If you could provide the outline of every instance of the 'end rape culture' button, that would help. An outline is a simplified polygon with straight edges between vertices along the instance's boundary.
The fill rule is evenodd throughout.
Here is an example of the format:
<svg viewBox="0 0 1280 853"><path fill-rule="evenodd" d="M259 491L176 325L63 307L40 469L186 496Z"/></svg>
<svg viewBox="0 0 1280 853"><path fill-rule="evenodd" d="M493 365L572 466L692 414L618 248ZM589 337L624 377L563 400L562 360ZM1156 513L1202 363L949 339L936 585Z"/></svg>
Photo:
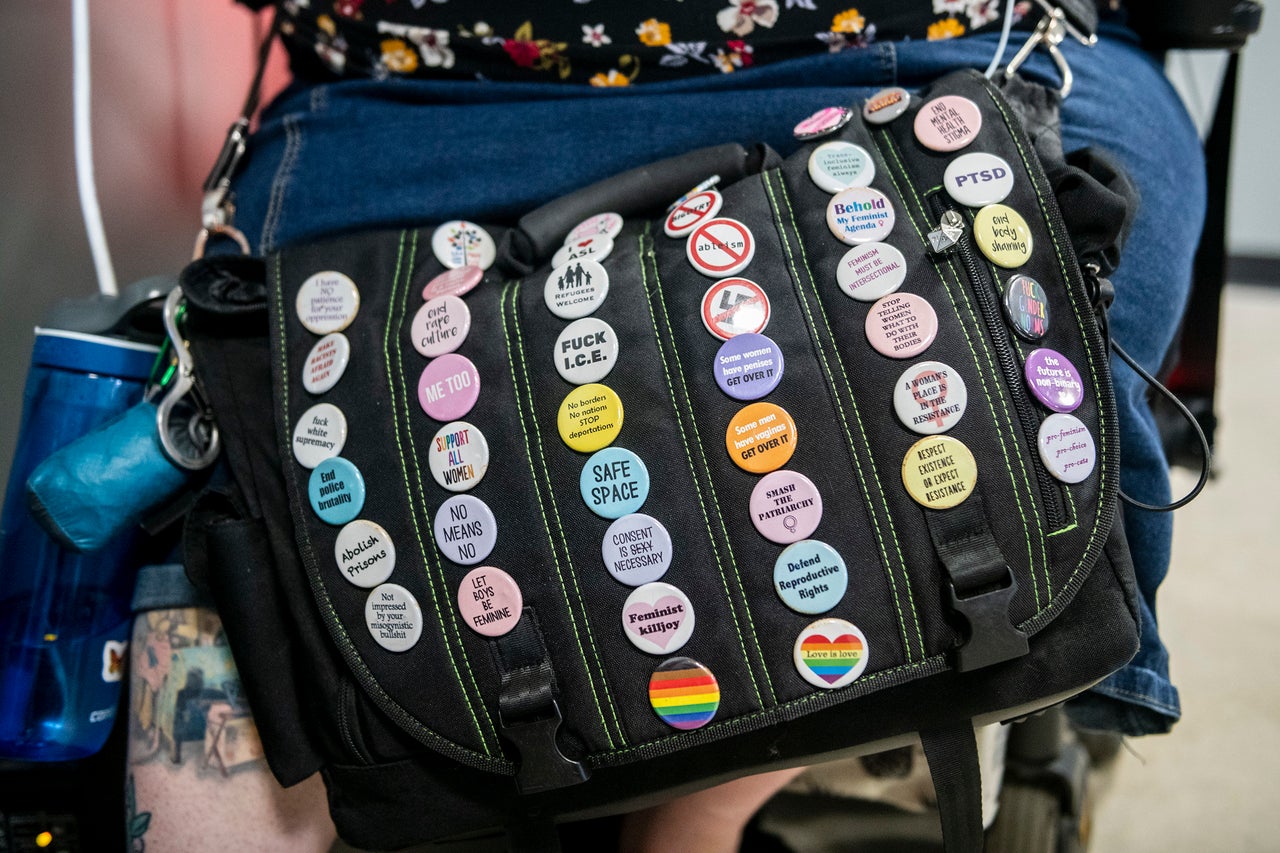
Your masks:
<svg viewBox="0 0 1280 853"><path fill-rule="evenodd" d="M550 311L559 318L570 320L588 316L598 309L607 296L609 287L609 276L606 270L596 261L588 257L569 262L553 270L544 284L544 301Z"/></svg>
<svg viewBox="0 0 1280 853"><path fill-rule="evenodd" d="M795 471L779 470L763 476L753 489L749 504L752 522L761 535L775 543L788 544L808 538L818 528L823 512L822 498L816 486L810 479Z"/></svg>
<svg viewBox="0 0 1280 853"><path fill-rule="evenodd" d="M359 309L360 295L355 283L343 273L334 271L324 271L313 275L304 282L298 292L295 305L298 318L304 327L313 333L322 335L343 330L351 324Z"/></svg>
<svg viewBox="0 0 1280 853"><path fill-rule="evenodd" d="M721 390L734 399L745 401L758 399L767 395L776 388L782 377L784 369L784 358L780 347L771 339L763 335L747 333L735 336L721 345L716 355L713 370L715 379Z"/></svg>
<svg viewBox="0 0 1280 853"><path fill-rule="evenodd" d="M293 432L292 445L294 455L299 464L311 470L326 459L340 455L347 437L347 421L342 411L332 404L322 403L311 407L300 417Z"/></svg>
<svg viewBox="0 0 1280 853"><path fill-rule="evenodd" d="M436 421L453 421L464 417L474 405L480 393L480 377L474 364L467 358L455 353L450 353L434 359L427 364L420 377L418 385L418 398L423 411Z"/></svg>
<svg viewBox="0 0 1280 853"><path fill-rule="evenodd" d="M411 324L411 334L413 346L423 356L434 358L453 352L464 342L471 327L471 313L466 303L455 295L443 295L429 300L418 309Z"/></svg>
<svg viewBox="0 0 1280 853"><path fill-rule="evenodd" d="M395 547L387 531L379 525L366 519L356 519L343 527L337 537L334 548L335 561L343 578L358 587L373 588L386 581L394 570L396 559Z"/></svg>
<svg viewBox="0 0 1280 853"><path fill-rule="evenodd" d="M618 581L629 586L637 587L660 579L669 568L672 558L672 541L669 533L659 521L644 513L632 513L617 519L609 527L602 542L602 556L607 570Z"/></svg>
<svg viewBox="0 0 1280 853"><path fill-rule="evenodd" d="M363 507L365 498L365 484L362 475L353 463L343 457L333 457L320 462L312 471L308 484L308 495L312 508L320 519L329 525L343 525L357 517Z"/></svg>
<svg viewBox="0 0 1280 853"><path fill-rule="evenodd" d="M434 480L441 487L453 492L465 492L475 487L485 475L490 459L490 451L483 433L472 424L464 421L455 421L441 427L434 436L428 452L428 465Z"/></svg>
<svg viewBox="0 0 1280 853"><path fill-rule="evenodd" d="M837 268L837 283L847 296L860 301L873 301L896 291L906 279L907 265L903 254L893 246L882 242L874 242L853 247L843 256Z"/></svg>
<svg viewBox="0 0 1280 853"><path fill-rule="evenodd" d="M593 452L609 445L615 440L623 424L624 414L622 401L612 389L600 383L590 383L573 389L564 399L557 414L557 427L563 442L572 449L579 452Z"/></svg>
<svg viewBox="0 0 1280 853"><path fill-rule="evenodd" d="M474 569L465 576L460 584L457 598L459 609L465 622L473 631L487 637L498 637L509 633L517 624L521 616L523 604L522 591L510 575L498 568L487 566Z"/></svg>
<svg viewBox="0 0 1280 853"><path fill-rule="evenodd" d="M580 475L580 491L587 506L596 514L606 519L617 519L636 512L640 509L647 498L650 486L649 474L642 460L633 452L624 448L610 447L597 452L588 459Z"/></svg>
<svg viewBox="0 0 1280 853"><path fill-rule="evenodd" d="M488 506L480 499L471 495L455 495L444 502L436 512L433 527L435 540L438 548L448 559L463 565L473 565L487 558L496 544L497 534L496 518Z"/></svg>
<svg viewBox="0 0 1280 853"><path fill-rule="evenodd" d="M423 626L421 609L415 597L403 586L387 583L373 589L366 600L365 613L367 627L374 640L387 651L402 652L413 647L420 638Z"/></svg>
<svg viewBox="0 0 1280 853"><path fill-rule="evenodd" d="M334 332L323 337L313 346L305 360L302 379L304 389L309 393L317 395L331 390L343 376L349 364L351 356L351 346L348 338L340 332Z"/></svg>

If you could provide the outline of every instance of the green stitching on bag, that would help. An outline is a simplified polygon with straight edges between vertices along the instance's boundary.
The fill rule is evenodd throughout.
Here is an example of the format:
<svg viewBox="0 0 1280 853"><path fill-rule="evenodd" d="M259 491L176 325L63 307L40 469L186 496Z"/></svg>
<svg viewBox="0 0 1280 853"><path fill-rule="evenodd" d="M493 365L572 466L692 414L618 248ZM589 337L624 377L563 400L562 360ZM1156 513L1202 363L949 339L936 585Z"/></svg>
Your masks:
<svg viewBox="0 0 1280 853"><path fill-rule="evenodd" d="M519 283L511 280L504 287L500 297L500 314L516 400L516 408L532 476L535 484L534 490L543 526L549 542L556 571L580 657L602 727L611 750L617 748L604 713L607 708L620 743L626 744L626 739L612 702L599 653L596 648L573 568L571 556L550 485L549 470L542 450L540 431L534 412L534 403L525 360L522 336L516 316ZM532 449L537 446L551 509L568 566L568 573L574 584L574 596L582 609L581 615L586 631L580 631L558 554L555 539L543 501ZM531 420L534 427L533 446L525 421L525 415L515 370L516 356L520 359ZM603 705L597 688L596 678L581 642L585 632L606 699ZM514 344L508 325L505 303L509 293L511 297L512 325L515 330Z"/></svg>
<svg viewBox="0 0 1280 853"><path fill-rule="evenodd" d="M658 330L658 321L652 304L655 299L662 308L664 318L670 331L670 319L661 291L661 285L652 251L645 249L648 228L647 224L644 235L638 238L641 278L652 325L655 331L655 341L663 367L664 376L672 402L676 422L695 486L707 533L738 638L758 705L765 706L750 658L750 654L738 617L737 610L720 555L719 542L713 532L696 466L690 451L690 445L696 446L701 457L711 499L722 530L729 564L738 578L738 586L741 593L741 583L710 473L710 469L699 441L690 442L685 431L670 367L667 361L662 335ZM751 628L751 635L755 640L755 651L769 694L769 703L777 701L758 641L758 634L743 594L745 617ZM645 258L653 260L654 286L651 291L646 269ZM674 345L674 334L667 337L672 341L672 354L682 372L683 368ZM688 407L693 433L698 436L691 405ZM683 388L683 373L679 373L685 398L689 400L687 388Z"/></svg>
<svg viewBox="0 0 1280 853"><path fill-rule="evenodd" d="M834 390L835 379L823 345L815 339L815 349L820 359L849 447L855 470L855 477L862 489L886 571L888 576L908 661L914 660L907 623L900 598L893 563L885 547L885 542L875 510L871 505L873 501L839 393ZM910 580L877 467L869 453L867 462L881 508L885 514L888 539L892 542L898 558L897 566L901 572L908 606L921 659L926 655L921 627L911 591ZM818 328L811 308L804 295L794 253L784 229L775 222L809 326L816 332ZM865 447L870 446L844 362L837 347L834 359L848 393L854 417ZM802 241L797 241L805 276L813 293L828 338L834 339L826 313L809 270L809 265ZM781 219L781 209L768 176L762 176L762 181L770 200L776 219ZM778 177L779 192L785 202L792 229L798 231L794 211L785 187Z"/></svg>

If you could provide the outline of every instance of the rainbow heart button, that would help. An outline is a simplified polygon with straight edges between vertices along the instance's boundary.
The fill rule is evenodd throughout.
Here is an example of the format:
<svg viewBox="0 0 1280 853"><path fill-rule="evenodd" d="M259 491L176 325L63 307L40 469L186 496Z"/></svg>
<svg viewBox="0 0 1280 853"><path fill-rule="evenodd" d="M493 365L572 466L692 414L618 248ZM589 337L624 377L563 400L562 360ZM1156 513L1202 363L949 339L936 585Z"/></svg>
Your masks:
<svg viewBox="0 0 1280 853"><path fill-rule="evenodd" d="M650 703L661 720L674 728L682 730L690 730L702 727L714 717L720 703L720 692L716 678L706 666L690 658L676 657L663 662L654 672L649 683Z"/></svg>
<svg viewBox="0 0 1280 853"><path fill-rule="evenodd" d="M809 683L822 689L833 689L845 686L855 680L866 669L868 658L868 645L864 634L850 622L835 618L824 618L811 623L800 634L795 643L793 659L798 673Z"/></svg>

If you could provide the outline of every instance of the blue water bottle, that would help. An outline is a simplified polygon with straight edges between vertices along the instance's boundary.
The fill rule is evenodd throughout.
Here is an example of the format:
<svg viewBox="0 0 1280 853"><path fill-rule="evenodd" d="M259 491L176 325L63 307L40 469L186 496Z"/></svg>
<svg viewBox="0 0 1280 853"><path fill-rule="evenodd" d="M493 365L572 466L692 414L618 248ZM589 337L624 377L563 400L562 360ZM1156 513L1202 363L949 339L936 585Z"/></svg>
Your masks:
<svg viewBox="0 0 1280 853"><path fill-rule="evenodd" d="M35 467L55 451L139 403L159 348L121 338L60 329L36 329L32 360L25 388L22 421L0 521L0 757L30 760L66 760L90 755L102 747L112 728L122 686L131 613L129 608L135 571L133 534L120 535L99 550L80 554L57 545L34 520L24 499L24 485Z"/></svg>

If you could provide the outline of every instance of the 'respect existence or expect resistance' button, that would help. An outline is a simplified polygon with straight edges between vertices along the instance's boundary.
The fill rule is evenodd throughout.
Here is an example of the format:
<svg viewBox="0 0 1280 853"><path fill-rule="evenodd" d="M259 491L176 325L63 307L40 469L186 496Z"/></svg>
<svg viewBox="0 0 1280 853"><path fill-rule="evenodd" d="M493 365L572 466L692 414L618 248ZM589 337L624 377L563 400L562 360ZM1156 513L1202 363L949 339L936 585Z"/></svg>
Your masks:
<svg viewBox="0 0 1280 853"><path fill-rule="evenodd" d="M347 421L342 411L332 404L322 403L311 407L299 418L293 433L292 446L295 459L305 468L312 469L326 459L340 455L347 438Z"/></svg>
<svg viewBox="0 0 1280 853"><path fill-rule="evenodd" d="M313 333L323 335L343 330L349 326L358 312L360 304L360 294L353 280L341 272L333 271L318 272L305 280L298 292L295 304L297 316L304 327Z"/></svg>
<svg viewBox="0 0 1280 853"><path fill-rule="evenodd" d="M563 400L557 415L557 426L561 437L565 444L575 451L589 453L607 446L613 442L622 428L624 416L623 405L619 396L609 387L599 383L590 383L571 390Z"/></svg>
<svg viewBox="0 0 1280 853"><path fill-rule="evenodd" d="M732 460L741 468L751 473L764 474L781 468L788 462L795 450L797 437L796 424L787 411L776 404L764 402L755 402L744 407L731 419L726 432L726 448Z"/></svg>
<svg viewBox="0 0 1280 853"><path fill-rule="evenodd" d="M597 452L588 459L580 475L580 491L585 502L592 511L603 518L614 519L636 512L641 508L648 495L650 484L649 473L642 460L633 452L624 448L610 447Z"/></svg>
<svg viewBox="0 0 1280 853"><path fill-rule="evenodd" d="M798 673L809 684L824 689L836 689L851 683L863 673L867 666L869 658L868 642L862 631L845 619L825 618L814 622L801 631L793 647L793 661Z"/></svg>
<svg viewBox="0 0 1280 853"><path fill-rule="evenodd" d="M329 525L343 525L357 517L363 507L366 493L364 479L354 464L342 457L333 457L322 461L313 469L308 482L308 495L312 508L320 519Z"/></svg>
<svg viewBox="0 0 1280 853"><path fill-rule="evenodd" d="M438 548L448 559L463 565L473 565L482 561L492 552L497 540L497 525L495 516L485 502L470 494L461 494L448 498L436 512L433 525L434 537Z"/></svg>
<svg viewBox="0 0 1280 853"><path fill-rule="evenodd" d="M466 574L460 583L457 598L459 610L465 623L475 632L487 637L498 637L509 633L517 624L521 616L523 604L522 592L513 578L503 570L490 566L475 568Z"/></svg>
<svg viewBox="0 0 1280 853"><path fill-rule="evenodd" d="M962 503L972 492L978 476L976 461L971 451L959 440L949 436L938 435L919 439L906 453L902 467L902 480L909 495L921 505L931 509L947 509Z"/></svg>
<svg viewBox="0 0 1280 853"><path fill-rule="evenodd" d="M637 588L627 597L622 614L622 623L625 635L639 650L656 655L670 654L684 646L692 634L695 626L694 609L688 597L678 587L662 582L653 582Z"/></svg>
<svg viewBox="0 0 1280 853"><path fill-rule="evenodd" d="M660 719L675 729L688 731L702 727L714 717L720 702L720 690L714 674L704 665L688 657L676 657L662 662L649 680L650 703Z"/></svg>
<svg viewBox="0 0 1280 853"><path fill-rule="evenodd" d="M745 401L758 399L767 395L776 388L782 377L784 369L784 358L780 347L771 339L764 335L748 333L735 336L722 344L716 355L713 367L714 377L721 390L734 399Z"/></svg>
<svg viewBox="0 0 1280 853"><path fill-rule="evenodd" d="M464 421L455 421L442 426L434 435L428 453L428 467L436 483L444 489L454 492L465 492L475 487L485 475L490 461L490 452L488 444L482 432L472 424Z"/></svg>

